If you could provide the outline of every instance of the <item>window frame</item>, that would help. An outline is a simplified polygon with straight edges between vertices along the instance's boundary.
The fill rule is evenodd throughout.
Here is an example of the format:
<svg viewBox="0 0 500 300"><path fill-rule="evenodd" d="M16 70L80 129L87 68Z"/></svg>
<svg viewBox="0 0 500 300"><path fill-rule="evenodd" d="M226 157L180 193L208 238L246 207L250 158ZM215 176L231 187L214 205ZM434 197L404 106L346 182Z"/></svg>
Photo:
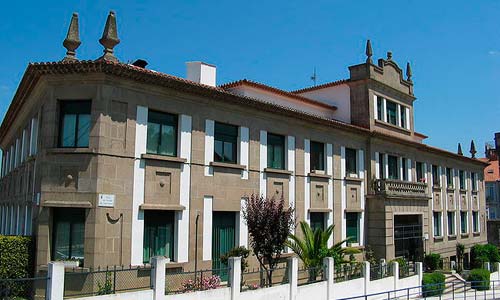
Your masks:
<svg viewBox="0 0 500 300"><path fill-rule="evenodd" d="M417 161L415 162L416 174L416 181L418 182L422 182L424 179L425 181L424 163L422 162Z"/></svg>
<svg viewBox="0 0 500 300"><path fill-rule="evenodd" d="M445 172L446 172L447 184L447 188L449 189L453 189L454 187L454 173L452 168L450 168L446 167Z"/></svg>
<svg viewBox="0 0 500 300"><path fill-rule="evenodd" d="M217 162L236 164L238 163L238 150L239 130L239 126L234 125L215 121L214 128L214 161ZM231 155L233 156L233 160L225 160L225 143L230 143L232 146L232 151ZM216 146L217 142L222 142L222 156L219 160L216 150ZM228 129L235 130L235 134L232 135L227 133L228 131L223 133L218 131L217 129L222 130L222 128Z"/></svg>
<svg viewBox="0 0 500 300"><path fill-rule="evenodd" d="M455 236L456 234L456 223L455 212L453 211L448 211L447 214L448 236ZM451 223L450 222L451 219ZM451 218L450 217L451 215ZM450 226L451 225L453 226Z"/></svg>
<svg viewBox="0 0 500 300"><path fill-rule="evenodd" d="M88 148L90 145L90 135L92 119L92 100L86 99L80 100L58 100L59 115L58 134L58 139L57 144L59 148ZM63 142L64 126L64 115L76 114L75 123L73 135L74 140L73 145L69 146L65 146ZM79 123L81 115L88 115L89 119L88 140L88 144L84 146L79 146ZM88 104L88 114L85 109L84 112L72 113L66 112L70 110L69 106L72 105L78 105L78 104L82 105Z"/></svg>
<svg viewBox="0 0 500 300"><path fill-rule="evenodd" d="M465 190L466 188L466 180L465 171L461 170L459 170L459 186L460 190Z"/></svg>
<svg viewBox="0 0 500 300"><path fill-rule="evenodd" d="M345 214L346 222L346 239L348 239L349 239L348 243L348 244L352 245L353 244L360 244L360 216L358 212L346 212ZM356 222L356 235L355 239L350 239L348 238L352 237L348 235L349 229L349 228L353 228L353 226L349 226L349 221L351 221L355 219L350 220L349 216L355 216Z"/></svg>
<svg viewBox="0 0 500 300"><path fill-rule="evenodd" d="M176 114L161 111L153 110L148 110L147 130L146 137L146 153L149 154L159 155L163 156L176 157L178 156L179 126L179 116ZM174 145L173 154L164 154L160 153L160 147L162 144L162 134L163 126L169 126L173 127L174 137ZM156 151L150 151L148 145L149 147L149 125L150 123L159 125L160 129L159 133L158 142L156 146ZM156 115L156 117L165 117L172 118L172 121L165 120L162 122L155 122L151 121L152 115Z"/></svg>
<svg viewBox="0 0 500 300"><path fill-rule="evenodd" d="M387 178L393 180L399 180L399 160L397 156L392 155L388 155L387 157L387 161L388 171ZM395 160L395 165L393 164L394 162ZM394 173L395 170L395 175Z"/></svg>
<svg viewBox="0 0 500 300"><path fill-rule="evenodd" d="M83 225L82 247L83 257L77 257L78 261L84 262L85 256L85 240L86 210L82 208L65 208L59 207L53 210L52 217L52 226L51 257L52 260L60 260L60 257L56 257L56 253L57 249L56 243L58 242L58 233L57 224L60 222L69 222L69 229L67 233L69 234L68 241L68 255L66 258L62 258L64 260L71 260L77 256L72 255L73 246L77 245L74 240L74 234L73 227L79 225ZM75 220L75 216L81 217L83 220L76 219Z"/></svg>
<svg viewBox="0 0 500 300"><path fill-rule="evenodd" d="M477 182L478 180L478 176L476 172L472 172L470 173L471 175L471 190L474 191L478 191L478 186Z"/></svg>
<svg viewBox="0 0 500 300"><path fill-rule="evenodd" d="M317 227L312 224L321 223L322 227L321 230L326 230L327 225L325 213L323 212L311 212L309 213L310 221L310 226L313 231L315 231L316 228ZM315 222L319 220L321 221L317 222Z"/></svg>
<svg viewBox="0 0 500 300"><path fill-rule="evenodd" d="M148 229L154 227L156 233L152 238L157 238L159 234L160 227L167 227L169 224L171 227L171 233L170 240L165 239L165 248L167 243L170 243L170 247L167 252L166 248L165 251L165 256L169 256L170 261L174 261L176 252L175 237L176 232L175 211L168 211L146 210L144 213L144 221L143 244L143 253L142 258L144 263L149 263L146 259L145 254L146 240L149 234ZM159 250L150 248L149 259L154 256L159 254L155 252Z"/></svg>
<svg viewBox="0 0 500 300"><path fill-rule="evenodd" d="M432 181L433 187L440 187L441 185L441 180L440 176L439 167L438 165L431 165L431 171Z"/></svg>
<svg viewBox="0 0 500 300"><path fill-rule="evenodd" d="M313 171L325 171L325 144L321 142L314 141L310 141L310 170ZM319 167L314 166L318 163Z"/></svg>
<svg viewBox="0 0 500 300"><path fill-rule="evenodd" d="M398 113L397 110L399 104L397 103L386 99L386 117L387 123L391 124L395 126L398 126L397 121L398 117ZM391 113L392 115L392 109L389 108L392 106L394 106L394 115L392 116ZM392 117L395 119L394 120L394 122L392 122Z"/></svg>
<svg viewBox="0 0 500 300"><path fill-rule="evenodd" d="M480 232L479 217L479 212L477 211L473 211L472 213L473 231L474 233L478 233Z"/></svg>
<svg viewBox="0 0 500 300"><path fill-rule="evenodd" d="M460 214L461 232L461 234L467 234L468 232L468 212L464 211L461 211ZM465 215L465 219L464 217Z"/></svg>
<svg viewBox="0 0 500 300"><path fill-rule="evenodd" d="M433 212L433 231L434 237L441 237L443 236L441 218L441 212ZM437 231L436 229L436 228L439 229ZM438 234L435 232L438 231ZM437 227L435 226L437 225Z"/></svg>
<svg viewBox="0 0 500 300"><path fill-rule="evenodd" d="M399 105L400 109L400 127L405 129L407 128L407 124L406 107L403 105Z"/></svg>
<svg viewBox="0 0 500 300"><path fill-rule="evenodd" d="M285 151L286 147L285 136L283 135L275 134L271 133L267 133L267 166L268 168L284 170L286 169ZM282 157L279 162L282 166L277 166L274 162L276 162L275 153L276 147L282 147ZM271 159L273 162L274 163L271 163ZM269 150L272 148L272 151ZM272 159L269 158L272 156Z"/></svg>
<svg viewBox="0 0 500 300"><path fill-rule="evenodd" d="M358 150L353 148L350 148L346 147L345 150L345 166L346 176L350 176L350 175L354 174L358 177L358 161L357 163L358 157ZM351 157L352 154L355 157Z"/></svg>
<svg viewBox="0 0 500 300"><path fill-rule="evenodd" d="M382 121L384 121L384 113L383 104L384 98L380 96L376 95L377 107L377 120Z"/></svg>

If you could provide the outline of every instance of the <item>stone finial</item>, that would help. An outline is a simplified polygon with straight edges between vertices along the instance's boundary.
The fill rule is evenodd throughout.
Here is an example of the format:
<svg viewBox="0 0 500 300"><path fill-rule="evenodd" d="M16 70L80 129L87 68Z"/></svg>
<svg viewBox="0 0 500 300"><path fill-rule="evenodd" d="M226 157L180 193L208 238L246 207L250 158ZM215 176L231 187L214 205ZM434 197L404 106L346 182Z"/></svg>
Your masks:
<svg viewBox="0 0 500 300"><path fill-rule="evenodd" d="M387 54L387 60L390 60L388 61L392 60L392 51L388 51Z"/></svg>
<svg viewBox="0 0 500 300"><path fill-rule="evenodd" d="M411 76L412 78L412 72L411 67L409 62L407 62L406 71L407 81L411 81L410 82L412 81Z"/></svg>
<svg viewBox="0 0 500 300"><path fill-rule="evenodd" d="M81 43L79 35L78 13L73 13L65 40L63 41L63 45L67 50L66 55L62 61L77 61L76 54L76 50L80 45Z"/></svg>
<svg viewBox="0 0 500 300"><path fill-rule="evenodd" d="M473 158L475 158L475 154L477 153L474 142L475 141L471 140L470 151L472 159Z"/></svg>
<svg viewBox="0 0 500 300"><path fill-rule="evenodd" d="M104 46L104 55L99 60L105 60L117 62L118 60L113 54L114 52L113 48L120 43L118 36L117 29L115 12L111 11L110 12L107 18L103 34L100 40L99 39L100 44Z"/></svg>
<svg viewBox="0 0 500 300"><path fill-rule="evenodd" d="M461 143L458 143L458 147L457 154L463 156L463 151L462 150Z"/></svg>
<svg viewBox="0 0 500 300"><path fill-rule="evenodd" d="M367 63L371 64L373 63L372 58L373 53L372 50L371 41L368 39L366 43L366 48L365 53L367 57L366 62Z"/></svg>

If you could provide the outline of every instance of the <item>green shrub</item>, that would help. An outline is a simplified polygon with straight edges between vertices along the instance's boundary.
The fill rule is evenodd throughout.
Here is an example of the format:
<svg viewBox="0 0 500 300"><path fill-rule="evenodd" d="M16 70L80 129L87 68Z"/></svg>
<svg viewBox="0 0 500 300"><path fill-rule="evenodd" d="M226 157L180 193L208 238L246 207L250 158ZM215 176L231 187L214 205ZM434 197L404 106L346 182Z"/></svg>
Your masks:
<svg viewBox="0 0 500 300"><path fill-rule="evenodd" d="M476 244L471 249L471 260L472 268L483 268L486 261L492 263L500 261L500 255L498 249L495 245L489 244L484 245Z"/></svg>
<svg viewBox="0 0 500 300"><path fill-rule="evenodd" d="M248 268L248 264L247 259L250 253L250 252L247 248L243 246L238 246L240 247L235 247L231 249L225 254L220 257L222 263L227 265L230 257L241 257L241 271L243 272Z"/></svg>
<svg viewBox="0 0 500 300"><path fill-rule="evenodd" d="M33 245L31 237L13 236L0 236L0 279L11 279L33 277L33 254L32 250ZM26 289L29 285L18 283L10 283L3 287L10 290L12 296L26 297L30 291Z"/></svg>
<svg viewBox="0 0 500 300"><path fill-rule="evenodd" d="M399 271L399 277L405 277L409 275L408 264L408 263L405 258L399 257L401 258L397 258L390 261L389 263L397 262L398 263Z"/></svg>
<svg viewBox="0 0 500 300"><path fill-rule="evenodd" d="M472 270L471 270L467 280L471 282L471 286L473 289L480 290L489 290L490 286L490 271L485 269L474 269Z"/></svg>
<svg viewBox="0 0 500 300"><path fill-rule="evenodd" d="M427 254L424 259L424 262L426 270L431 271L431 272L436 270L440 268L441 264L441 258L440 254L434 253L430 253L432 254Z"/></svg>
<svg viewBox="0 0 500 300"><path fill-rule="evenodd" d="M422 289L423 297L437 296L442 294L445 288L445 276L441 273L435 272L433 273L425 273L423 274L422 285Z"/></svg>

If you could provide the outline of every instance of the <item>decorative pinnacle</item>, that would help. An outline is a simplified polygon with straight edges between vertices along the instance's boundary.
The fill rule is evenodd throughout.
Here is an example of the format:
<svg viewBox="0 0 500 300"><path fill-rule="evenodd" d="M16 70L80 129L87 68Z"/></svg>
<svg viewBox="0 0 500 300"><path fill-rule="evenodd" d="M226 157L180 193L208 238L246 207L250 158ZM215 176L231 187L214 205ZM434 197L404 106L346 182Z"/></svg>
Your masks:
<svg viewBox="0 0 500 300"><path fill-rule="evenodd" d="M79 35L78 13L73 13L65 40L63 41L63 45L67 50L66 55L62 61L77 61L76 54L76 50L80 45L81 43Z"/></svg>
<svg viewBox="0 0 500 300"><path fill-rule="evenodd" d="M373 54L372 50L371 41L368 39L366 43L366 48L365 53L367 57L366 62L371 64L373 63L372 58L371 58Z"/></svg>
<svg viewBox="0 0 500 300"><path fill-rule="evenodd" d="M410 81L412 81L411 76L412 78L412 72L411 67L409 62L407 62L406 70L407 80L408 81L412 82Z"/></svg>
<svg viewBox="0 0 500 300"><path fill-rule="evenodd" d="M477 152L475 148L475 145L473 140L471 140L470 151L472 159L473 158L475 158L475 155Z"/></svg>
<svg viewBox="0 0 500 300"><path fill-rule="evenodd" d="M388 51L387 54L387 60L392 60L392 51Z"/></svg>
<svg viewBox="0 0 500 300"><path fill-rule="evenodd" d="M100 40L99 39L100 44L104 46L104 55L99 60L105 60L117 62L119 60L113 55L114 51L113 48L120 43L118 36L117 29L115 12L111 10L107 18L103 34Z"/></svg>
<svg viewBox="0 0 500 300"><path fill-rule="evenodd" d="M458 155L462 155L463 157L463 151L462 150L461 143L458 143L458 148L457 153Z"/></svg>

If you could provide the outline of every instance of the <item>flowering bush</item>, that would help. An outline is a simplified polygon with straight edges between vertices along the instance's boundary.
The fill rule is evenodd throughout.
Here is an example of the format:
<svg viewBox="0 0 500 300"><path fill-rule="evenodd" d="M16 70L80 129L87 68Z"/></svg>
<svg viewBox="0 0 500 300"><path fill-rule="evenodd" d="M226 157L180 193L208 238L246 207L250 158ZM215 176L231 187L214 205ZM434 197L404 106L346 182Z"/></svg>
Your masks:
<svg viewBox="0 0 500 300"><path fill-rule="evenodd" d="M201 278L197 278L194 280L190 279L182 283L182 287L184 291L184 292L188 292L200 290L206 290L215 289L219 287L220 287L221 280L219 276L217 275L211 275L213 276L204 277L200 279Z"/></svg>
<svg viewBox="0 0 500 300"><path fill-rule="evenodd" d="M255 290L259 288L259 285L254 283L255 284L251 284L247 285L247 288L250 290Z"/></svg>

